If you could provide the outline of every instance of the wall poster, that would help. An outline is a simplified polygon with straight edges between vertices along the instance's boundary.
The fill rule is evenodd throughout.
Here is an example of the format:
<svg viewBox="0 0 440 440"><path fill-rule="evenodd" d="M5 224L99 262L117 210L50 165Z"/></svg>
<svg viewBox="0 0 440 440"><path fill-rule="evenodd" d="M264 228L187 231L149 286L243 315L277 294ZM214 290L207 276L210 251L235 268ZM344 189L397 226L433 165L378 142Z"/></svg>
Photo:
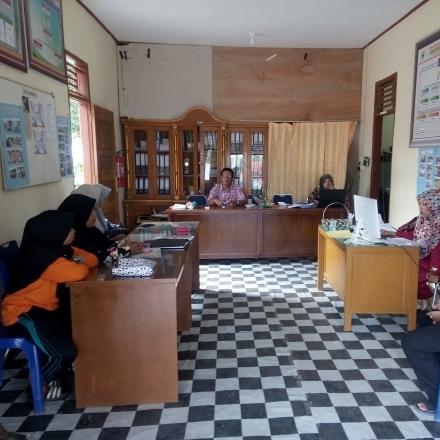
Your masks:
<svg viewBox="0 0 440 440"><path fill-rule="evenodd" d="M23 0L0 0L0 60L21 70L27 71L26 56L26 47L24 39L23 16Z"/></svg>
<svg viewBox="0 0 440 440"><path fill-rule="evenodd" d="M415 71L415 81L413 99L413 108L411 132L411 147L440 147L440 31L416 44Z"/></svg>
<svg viewBox="0 0 440 440"><path fill-rule="evenodd" d="M435 188L440 189L440 147L438 148L421 148L419 152L418 174L417 179L417 195L429 189Z"/></svg>
<svg viewBox="0 0 440 440"><path fill-rule="evenodd" d="M73 175L73 165L71 143L70 118L62 116L57 116L57 127L58 141L59 151L60 169L60 173L61 177L67 177Z"/></svg>
<svg viewBox="0 0 440 440"><path fill-rule="evenodd" d="M30 66L50 76L63 82L66 82L66 69L63 33L61 0L26 0L26 19L29 62Z"/></svg>
<svg viewBox="0 0 440 440"><path fill-rule="evenodd" d="M0 150L1 154L4 189L10 190L28 186L52 182L60 180L60 172L58 138L55 110L55 101L52 95L20 84L15 82L0 78Z"/></svg>

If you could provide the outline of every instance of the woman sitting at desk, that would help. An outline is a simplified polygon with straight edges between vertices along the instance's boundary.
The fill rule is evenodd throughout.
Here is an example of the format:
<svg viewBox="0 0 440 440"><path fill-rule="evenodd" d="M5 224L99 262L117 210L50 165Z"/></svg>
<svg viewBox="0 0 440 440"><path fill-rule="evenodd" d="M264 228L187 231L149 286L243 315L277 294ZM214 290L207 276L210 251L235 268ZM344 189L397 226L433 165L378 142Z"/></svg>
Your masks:
<svg viewBox="0 0 440 440"><path fill-rule="evenodd" d="M419 206L420 214L409 222L399 228L396 233L397 236L406 238L415 241L420 247L420 251L418 291L418 299L423 300L428 299L433 295L426 284L427 274L431 267L435 267L440 268L440 189L431 189L418 195L417 199ZM422 308L426 308L426 304L422 304Z"/></svg>
<svg viewBox="0 0 440 440"><path fill-rule="evenodd" d="M66 318L63 306L69 301L69 292L63 283L85 279L91 269L98 264L97 258L92 254L71 245L75 237L74 224L74 216L66 212L51 210L42 213L28 220L25 227L19 252L11 274L11 283L9 291L2 304L2 320L6 334L10 337L22 337L33 342L39 349L43 360L42 372L44 384L44 395L48 400L61 398L61 388L58 380L70 367L76 356L76 349L73 342L70 321Z"/></svg>
<svg viewBox="0 0 440 440"><path fill-rule="evenodd" d="M95 225L96 220L95 207L96 199L80 194L71 194L59 206L58 210L68 212L74 214L74 226L76 233L73 245L92 253L102 262L107 257L108 249L115 245L114 241L107 238Z"/></svg>
<svg viewBox="0 0 440 440"><path fill-rule="evenodd" d="M105 234L107 233L108 227L106 219L104 213L102 209L102 205L110 195L111 189L103 185L99 184L83 184L74 189L71 194L81 194L96 200L94 210L96 216L96 220L95 227Z"/></svg>
<svg viewBox="0 0 440 440"><path fill-rule="evenodd" d="M234 174L232 168L223 168L221 172L221 183L214 186L211 190L208 197L208 205L211 206L234 208L233 207L245 205L246 201L246 197L243 191L239 186L234 184L233 181Z"/></svg>
<svg viewBox="0 0 440 440"><path fill-rule="evenodd" d="M96 217L95 227L105 235L105 236L114 240L119 240L123 239L128 231L119 225L112 223L106 218L102 207L110 195L112 189L100 184L82 184L72 191L71 194L81 194L87 196L96 200L94 210Z"/></svg>
<svg viewBox="0 0 440 440"><path fill-rule="evenodd" d="M318 204L319 200L319 193L320 189L334 189L334 184L333 177L329 174L323 174L320 178L319 182L319 186L314 189L310 194L307 199L308 204L309 203L313 202L317 204Z"/></svg>

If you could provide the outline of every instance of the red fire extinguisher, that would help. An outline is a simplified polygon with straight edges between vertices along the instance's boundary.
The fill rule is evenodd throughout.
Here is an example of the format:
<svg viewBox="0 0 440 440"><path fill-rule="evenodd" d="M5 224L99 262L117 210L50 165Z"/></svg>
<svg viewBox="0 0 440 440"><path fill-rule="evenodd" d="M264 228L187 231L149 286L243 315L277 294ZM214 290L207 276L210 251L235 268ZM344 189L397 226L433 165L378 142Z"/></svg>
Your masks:
<svg viewBox="0 0 440 440"><path fill-rule="evenodd" d="M116 153L116 180L117 186L122 188L125 187L125 170L124 157L121 150Z"/></svg>

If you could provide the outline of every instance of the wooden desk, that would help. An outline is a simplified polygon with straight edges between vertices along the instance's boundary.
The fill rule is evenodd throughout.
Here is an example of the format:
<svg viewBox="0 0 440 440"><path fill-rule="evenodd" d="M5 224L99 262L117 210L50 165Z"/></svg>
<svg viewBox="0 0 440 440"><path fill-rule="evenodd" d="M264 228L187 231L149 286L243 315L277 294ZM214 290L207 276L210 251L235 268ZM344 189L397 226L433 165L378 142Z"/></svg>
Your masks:
<svg viewBox="0 0 440 440"><path fill-rule="evenodd" d="M275 207L265 209L256 207L247 209L243 207L228 209L212 208L208 210L202 209L169 211L168 216L171 221L199 221L199 231L200 259L293 257L305 256L316 257L317 241L316 230L321 220L323 210L316 208L308 209ZM346 216L345 208L328 208L326 217L342 218Z"/></svg>
<svg viewBox="0 0 440 440"><path fill-rule="evenodd" d="M177 331L191 329L191 290L199 288L199 271L198 240L194 225L194 236L187 250L159 250L160 255L151 258L157 260L156 271L152 279L130 279L112 280L110 270L96 270L86 280L69 284L71 295L73 337L78 350L78 356L75 362L75 385L76 403L78 407L124 405L178 401ZM142 241L154 232L154 228L132 234L129 239ZM162 223L162 232L166 226Z"/></svg>
<svg viewBox="0 0 440 440"><path fill-rule="evenodd" d="M318 278L317 283L318 289L322 290L324 278L344 301L344 331L350 331L352 327L352 313L403 314L408 314L408 330L414 330L416 321L416 309L418 274L419 248L414 246L403 247L389 246L381 246L345 245L342 239L335 239L318 227Z"/></svg>

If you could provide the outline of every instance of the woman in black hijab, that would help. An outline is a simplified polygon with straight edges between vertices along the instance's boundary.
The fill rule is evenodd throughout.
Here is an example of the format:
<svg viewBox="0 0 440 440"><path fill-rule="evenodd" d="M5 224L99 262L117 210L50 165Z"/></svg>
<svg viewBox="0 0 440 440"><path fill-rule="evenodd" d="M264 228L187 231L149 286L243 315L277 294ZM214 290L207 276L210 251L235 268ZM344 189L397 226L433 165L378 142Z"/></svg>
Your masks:
<svg viewBox="0 0 440 440"><path fill-rule="evenodd" d="M51 210L45 211L34 217L28 220L25 226L20 247L17 258L12 270L11 277L10 292L15 292L28 285L39 278L49 265L60 257L64 257L68 259L72 258L73 254L73 248L69 245L62 244L74 226L74 216L70 213Z"/></svg>
<svg viewBox="0 0 440 440"><path fill-rule="evenodd" d="M99 229L95 227L96 217L94 210L96 200L87 196L80 194L71 194L62 202L58 209L61 211L65 211L73 214L75 218L74 225L76 233L73 245L96 255L101 262L106 258L108 249L114 246L114 242L106 237Z"/></svg>
<svg viewBox="0 0 440 440"><path fill-rule="evenodd" d="M22 337L31 341L39 348L43 361L42 373L45 386L46 397L50 399L60 397L61 390L58 380L63 372L70 368L76 356L76 349L72 339L71 328L62 309L62 303L68 300L64 282L82 280L89 274L89 268L96 266L98 262L95 256L81 250L72 248L71 244L75 236L74 225L74 216L70 213L53 210L44 212L32 218L26 223L21 244L11 277L11 287L2 304L2 319L5 331L11 337ZM82 258L83 263L77 263L71 258L75 255Z"/></svg>

